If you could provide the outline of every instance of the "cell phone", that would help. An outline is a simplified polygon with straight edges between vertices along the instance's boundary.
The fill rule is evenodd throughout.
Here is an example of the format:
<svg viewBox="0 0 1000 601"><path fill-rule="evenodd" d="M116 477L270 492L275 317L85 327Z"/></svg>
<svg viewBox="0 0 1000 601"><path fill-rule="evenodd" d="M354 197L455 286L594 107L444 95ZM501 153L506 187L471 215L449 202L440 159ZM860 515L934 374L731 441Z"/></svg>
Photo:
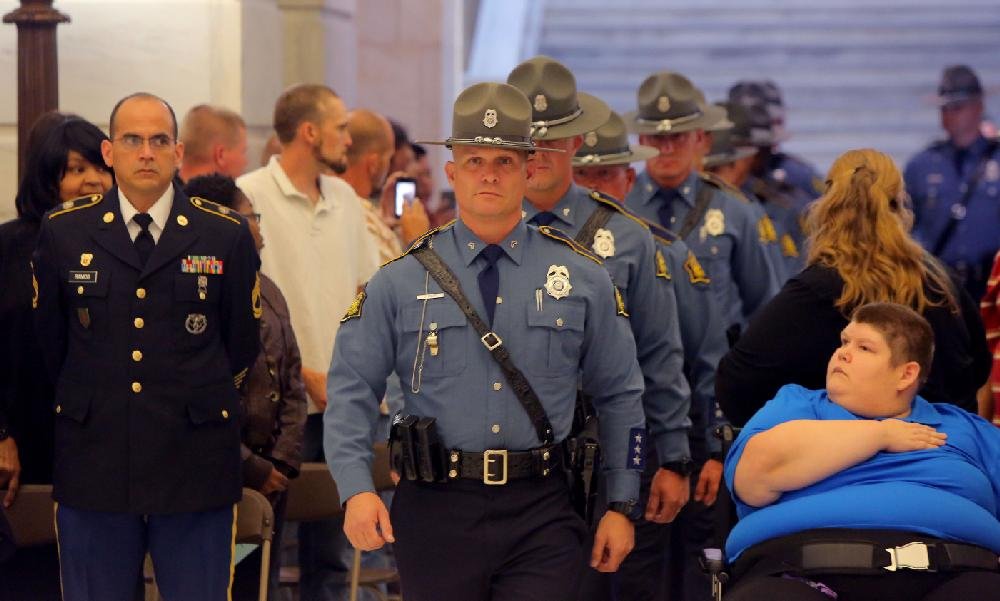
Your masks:
<svg viewBox="0 0 1000 601"><path fill-rule="evenodd" d="M412 178L401 177L397 179L395 183L394 196L395 200L394 207L394 213L397 218L401 216L406 203L416 198L416 181Z"/></svg>

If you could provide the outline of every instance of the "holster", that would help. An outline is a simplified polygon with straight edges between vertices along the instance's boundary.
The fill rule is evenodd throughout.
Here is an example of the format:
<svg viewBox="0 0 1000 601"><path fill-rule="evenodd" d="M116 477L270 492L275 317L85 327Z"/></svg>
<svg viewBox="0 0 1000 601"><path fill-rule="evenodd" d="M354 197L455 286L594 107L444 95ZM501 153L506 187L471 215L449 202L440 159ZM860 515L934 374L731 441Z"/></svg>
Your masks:
<svg viewBox="0 0 1000 601"><path fill-rule="evenodd" d="M598 419L588 399L580 393L577 399L572 430L565 443L567 458L566 464L569 468L568 476L570 485L571 502L574 509L588 525L592 525L599 488L601 455L598 432Z"/></svg>
<svg viewBox="0 0 1000 601"><path fill-rule="evenodd" d="M403 416L395 417L390 433L390 459L393 467L401 477L412 481L418 479L425 482L447 482L447 451L441 441L437 430L435 417Z"/></svg>

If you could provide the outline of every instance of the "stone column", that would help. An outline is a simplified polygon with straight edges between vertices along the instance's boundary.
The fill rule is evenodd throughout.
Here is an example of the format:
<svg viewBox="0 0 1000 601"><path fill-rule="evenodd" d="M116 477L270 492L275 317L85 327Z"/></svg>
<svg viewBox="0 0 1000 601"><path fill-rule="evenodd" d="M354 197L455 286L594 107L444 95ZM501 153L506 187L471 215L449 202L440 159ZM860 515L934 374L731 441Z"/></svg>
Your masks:
<svg viewBox="0 0 1000 601"><path fill-rule="evenodd" d="M70 17L52 8L52 0L21 0L21 7L3 16L3 22L16 24L18 32L18 65L17 70L18 104L18 171L19 177L23 164L28 131L41 114L58 108L58 73L56 27L59 23L70 22Z"/></svg>
<svg viewBox="0 0 1000 601"><path fill-rule="evenodd" d="M283 16L284 40L284 79L286 86L301 83L323 83L333 88L348 106L353 106L357 96L357 53L358 43L356 22L357 0L277 0Z"/></svg>

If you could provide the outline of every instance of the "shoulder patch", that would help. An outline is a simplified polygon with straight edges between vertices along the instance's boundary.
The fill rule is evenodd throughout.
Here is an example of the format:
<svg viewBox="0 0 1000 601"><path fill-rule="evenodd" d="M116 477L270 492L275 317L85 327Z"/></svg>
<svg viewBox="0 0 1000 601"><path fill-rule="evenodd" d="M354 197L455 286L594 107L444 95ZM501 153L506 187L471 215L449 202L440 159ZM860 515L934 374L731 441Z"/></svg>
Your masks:
<svg viewBox="0 0 1000 601"><path fill-rule="evenodd" d="M252 290L251 301L251 306L253 317L258 320L261 319L263 313L261 299L261 291L260 274L258 271L255 276L255 283Z"/></svg>
<svg viewBox="0 0 1000 601"><path fill-rule="evenodd" d="M234 211L224 206L200 197L191 197L189 200L194 207L208 213L228 220L239 225L241 222L239 218L233 216Z"/></svg>
<svg viewBox="0 0 1000 601"><path fill-rule="evenodd" d="M602 260L590 250L578 243L563 232L550 226L542 226L538 228L539 233L548 238L562 243L570 247L575 252L591 260L600 265L603 264Z"/></svg>
<svg viewBox="0 0 1000 601"><path fill-rule="evenodd" d="M655 253L656 272L656 276L668 280L668 281L672 279L671 275L669 272L666 261L660 249L657 249Z"/></svg>
<svg viewBox="0 0 1000 601"><path fill-rule="evenodd" d="M626 310L622 294L621 293L617 286L614 286L614 290L616 306L616 315L628 318L630 316Z"/></svg>
<svg viewBox="0 0 1000 601"><path fill-rule="evenodd" d="M420 236L400 255L383 263L380 267L384 267L406 256L415 250L423 246L424 244L429 242L432 236L451 227L455 223L456 219L454 219L444 224L429 230Z"/></svg>
<svg viewBox="0 0 1000 601"><path fill-rule="evenodd" d="M346 313L340 322L343 323L352 319L361 317L362 313L363 304L366 299L366 293L363 288L358 294L347 309Z"/></svg>
<svg viewBox="0 0 1000 601"><path fill-rule="evenodd" d="M648 223L643 219L635 215L622 204L610 196L601 193L595 190L591 190L589 196L590 198L603 205L613 209L617 212L641 225L645 229L649 229Z"/></svg>
<svg viewBox="0 0 1000 601"><path fill-rule="evenodd" d="M765 214L758 220L757 227L759 239L761 243L766 244L777 242L777 235L775 227L770 217Z"/></svg>
<svg viewBox="0 0 1000 601"><path fill-rule="evenodd" d="M694 252L689 251L687 259L685 260L684 267L692 284L709 284L711 280L707 275L703 268L693 253Z"/></svg>
<svg viewBox="0 0 1000 601"><path fill-rule="evenodd" d="M103 200L103 194L93 194L67 201L61 204L58 209L49 213L48 218L52 219L60 215L79 210L95 206Z"/></svg>
<svg viewBox="0 0 1000 601"><path fill-rule="evenodd" d="M701 181L709 185L725 192L744 203L750 203L750 201L743 192L739 189L726 182L714 174L706 172L699 172L698 174Z"/></svg>
<svg viewBox="0 0 1000 601"><path fill-rule="evenodd" d="M781 244L782 254L787 257L792 257L796 258L799 257L799 251L795 242L791 235L786 233L781 236Z"/></svg>

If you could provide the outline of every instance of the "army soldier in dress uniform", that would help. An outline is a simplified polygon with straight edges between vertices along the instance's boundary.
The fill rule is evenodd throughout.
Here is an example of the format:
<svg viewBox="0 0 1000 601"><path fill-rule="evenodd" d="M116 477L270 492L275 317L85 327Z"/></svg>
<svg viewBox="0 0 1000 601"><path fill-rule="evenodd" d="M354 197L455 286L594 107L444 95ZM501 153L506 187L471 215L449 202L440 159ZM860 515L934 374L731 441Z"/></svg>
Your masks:
<svg viewBox="0 0 1000 601"><path fill-rule="evenodd" d="M44 216L34 260L37 332L47 365L56 381L54 493L64 600L130 601L134 595L146 551L152 556L159 589L166 600L225 601L230 587L235 504L241 498L239 387L257 352L261 309L256 254L249 226L232 211L203 199L189 198L171 182L183 154L172 109L159 97L139 92L117 103L110 118L111 139L102 143L103 160L115 170L117 184L106 196L94 195L63 203Z"/></svg>
<svg viewBox="0 0 1000 601"><path fill-rule="evenodd" d="M778 184L753 175L752 171L753 163L760 147L769 144L773 137L768 114L763 104L743 105L727 102L720 105L726 109L733 127L729 130L714 134L712 147L704 162L705 169L726 183L740 190L749 199L761 206L771 221L778 244L774 245L776 270L781 273L781 283L804 268L804 253L800 251L805 240L801 225L801 214L792 196L793 190L785 184Z"/></svg>
<svg viewBox="0 0 1000 601"><path fill-rule="evenodd" d="M346 507L345 531L356 548L373 549L393 541L405 597L410 600L571 599L583 564L586 527L570 505L560 446L569 433L579 381L599 412L609 508L598 527L589 565L613 572L633 545L633 527L628 517L637 500L646 437L641 405L642 379L622 300L597 256L551 228L529 226L521 220L521 203L526 189L528 153L535 151L530 139L531 105L521 92L507 84L484 83L465 89L455 102L452 136L444 142L454 153L445 170L460 207L460 219L424 235L400 259L382 266L347 312L337 338L329 376L329 404L324 419L326 456ZM387 377L394 369L402 380L407 414L396 421L394 432L403 436L402 474L389 515L374 489L370 473L372 434ZM417 447L416 458L405 454Z"/></svg>
<svg viewBox="0 0 1000 601"><path fill-rule="evenodd" d="M773 138L771 144L760 147L760 151L755 158L753 171L754 175L773 185L783 185L792 188L795 192L794 197L803 199L805 204L819 197L825 189L822 179L814 167L800 157L779 150L779 143L787 138L785 126L785 109L780 90L772 80L762 81L742 81L733 85L728 92L729 102L745 105L763 104L769 116Z"/></svg>
<svg viewBox="0 0 1000 601"><path fill-rule="evenodd" d="M979 130L983 115L983 89L977 76L967 65L950 66L944 70L938 92L942 127L949 137L945 140L936 142L912 158L906 166L904 175L907 191L912 199L915 219L914 232L925 248L956 271L973 298L980 299L984 294L994 255L1000 244L1000 140L985 138Z"/></svg>
<svg viewBox="0 0 1000 601"><path fill-rule="evenodd" d="M584 143L583 135L606 122L612 110L596 97L577 91L574 75L564 66L551 58L539 56L519 64L508 76L508 82L524 92L532 104L532 134L538 146L564 151L559 153L541 153L529 158L530 175L524 206L524 219L530 223L553 226L568 234L602 258L624 300L645 382L643 405L654 446L650 446L641 502L646 520L662 524L671 521L688 499L687 474L681 474L690 462L688 442L690 391L683 374L683 354L675 299L665 279L657 276L656 248L652 237L642 220L628 213L617 200L573 184L572 160L575 153Z"/></svg>
<svg viewBox="0 0 1000 601"><path fill-rule="evenodd" d="M668 543L661 537L652 537L645 549L642 529L637 532L637 546L623 564L616 576L620 598L629 599L646 594L664 596L657 593L667 582L674 592L668 598L684 598L680 591L691 588L707 590L707 581L684 548L685 544L699 551L707 546L705 538L711 531L711 519L702 520L708 528L697 529L698 523L690 521L694 513L708 513L706 507L714 504L722 474L720 442L710 434L722 417L716 406L714 386L716 369L721 358L728 350L724 321L709 279L697 275L703 272L695 256L674 233L655 224L648 223L657 245L658 275L668 281L676 298L685 358L685 373L692 391L690 416L692 424L689 440L697 480L692 486L692 502L686 505L671 525ZM620 116L613 111L607 123L584 135L584 144L574 158L574 179L578 184L618 199L624 198L632 188L636 174L630 163L648 160L659 153L655 148L639 145L629 145L626 127ZM687 578L691 571L698 573L696 578ZM642 561L644 554L650 561Z"/></svg>
<svg viewBox="0 0 1000 601"><path fill-rule="evenodd" d="M739 199L722 185L699 174L694 165L696 151L704 135L703 128L712 123L697 105L695 88L685 76L671 72L660 72L652 75L643 82L637 93L638 109L623 116L631 132L639 134L640 143L658 148L661 154L647 161L646 168L625 201L626 205L637 214L679 234L699 259L712 283L720 302L731 338L735 338L750 316L777 292L778 281L765 244L770 242L762 220L747 203Z"/></svg>

